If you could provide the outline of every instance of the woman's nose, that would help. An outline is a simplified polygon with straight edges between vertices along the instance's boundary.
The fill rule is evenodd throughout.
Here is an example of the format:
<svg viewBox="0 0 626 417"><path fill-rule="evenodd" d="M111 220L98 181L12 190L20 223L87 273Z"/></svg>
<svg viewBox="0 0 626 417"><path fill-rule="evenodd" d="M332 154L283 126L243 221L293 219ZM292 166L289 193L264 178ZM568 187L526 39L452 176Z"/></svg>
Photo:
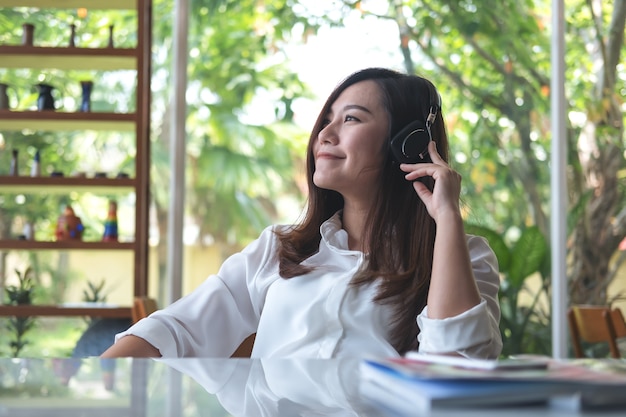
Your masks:
<svg viewBox="0 0 626 417"><path fill-rule="evenodd" d="M323 143L334 143L337 141L337 137L335 129L333 124L331 123L327 123L318 134L318 140Z"/></svg>

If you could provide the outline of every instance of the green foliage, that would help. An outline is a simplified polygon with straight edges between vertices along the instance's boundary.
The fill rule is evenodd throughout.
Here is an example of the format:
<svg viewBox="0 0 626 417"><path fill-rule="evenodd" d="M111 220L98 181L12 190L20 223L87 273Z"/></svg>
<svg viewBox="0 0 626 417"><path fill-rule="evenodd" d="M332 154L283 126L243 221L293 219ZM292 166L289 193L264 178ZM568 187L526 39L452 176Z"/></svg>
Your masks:
<svg viewBox="0 0 626 417"><path fill-rule="evenodd" d="M44 359L37 359L30 358L18 360L8 361L3 361L3 366L0 373L0 399L35 398L47 397L52 398L70 398L71 393L69 388L59 383L59 377L54 371L54 364L50 363L46 364Z"/></svg>
<svg viewBox="0 0 626 417"><path fill-rule="evenodd" d="M6 328L13 337L9 342L9 346L13 357L18 357L23 348L29 343L26 339L26 334L34 327L36 322L34 317L26 317L19 316L12 317L7 320ZM9 305L28 305L32 304L32 295L34 288L34 282L31 277L31 269L29 266L23 273L16 269L15 271L18 278L18 285L6 286L6 290L9 300Z"/></svg>
<svg viewBox="0 0 626 417"><path fill-rule="evenodd" d="M104 286L106 282L104 278L103 278L98 285L89 280L87 283L89 289L83 290L83 301L88 302L94 302L92 303L102 302L100 303L106 302L107 296L104 292Z"/></svg>
<svg viewBox="0 0 626 417"><path fill-rule="evenodd" d="M19 357L20 353L29 342L26 338L26 333L33 329L36 323L35 317L13 317L8 319L6 329L13 335L13 339L9 341L9 345L12 357Z"/></svg>
<svg viewBox="0 0 626 417"><path fill-rule="evenodd" d="M188 45L189 51L186 126L187 178L186 207L188 215L198 226L200 239L209 235L220 242L243 243L258 235L260 230L278 219L278 199L286 194L301 198L293 176L294 162L302 158L306 134L296 129L293 120L293 99L311 94L289 67L289 61L282 48L289 42L297 42L293 28L304 31L311 27L306 17L298 14L295 1L275 0L260 3L254 0L232 1L203 1L191 2ZM155 1L155 14L169 17L154 20L153 105L152 189L157 210L165 212L169 204L169 131L166 124L169 114L172 59L171 2Z"/></svg>
<svg viewBox="0 0 626 417"><path fill-rule="evenodd" d="M87 281L88 289L83 290L83 301L93 303L102 303L106 302L107 296L104 292L104 287L106 282L104 278L97 285L91 281ZM88 318L85 320L90 324L99 318Z"/></svg>
<svg viewBox="0 0 626 417"><path fill-rule="evenodd" d="M508 244L502 236L495 231L481 226L467 224L465 232L485 237L494 251L498 260L502 278L499 299L501 310L500 328L504 343L502 355L507 356L514 354L527 353L550 354L550 329L546 304L549 297L549 287L544 274L549 257L549 248L544 236L537 227L531 226L523 229L518 239L513 244ZM539 282L532 282L532 279L539 277Z"/></svg>
<svg viewBox="0 0 626 417"><path fill-rule="evenodd" d="M16 268L15 272L18 278L18 285L11 285L6 287L6 291L9 299L9 304L14 305L30 305L32 302L32 295L34 288L34 282L31 276L32 270L29 266L23 273Z"/></svg>

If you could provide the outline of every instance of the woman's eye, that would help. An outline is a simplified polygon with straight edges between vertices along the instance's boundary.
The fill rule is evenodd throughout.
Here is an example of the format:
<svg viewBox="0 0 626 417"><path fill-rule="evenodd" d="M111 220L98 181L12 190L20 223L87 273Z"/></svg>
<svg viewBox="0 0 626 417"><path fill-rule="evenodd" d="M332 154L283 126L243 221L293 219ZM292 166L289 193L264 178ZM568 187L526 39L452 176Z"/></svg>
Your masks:
<svg viewBox="0 0 626 417"><path fill-rule="evenodd" d="M359 119L351 115L346 115L344 120L345 122L352 121L359 121Z"/></svg>

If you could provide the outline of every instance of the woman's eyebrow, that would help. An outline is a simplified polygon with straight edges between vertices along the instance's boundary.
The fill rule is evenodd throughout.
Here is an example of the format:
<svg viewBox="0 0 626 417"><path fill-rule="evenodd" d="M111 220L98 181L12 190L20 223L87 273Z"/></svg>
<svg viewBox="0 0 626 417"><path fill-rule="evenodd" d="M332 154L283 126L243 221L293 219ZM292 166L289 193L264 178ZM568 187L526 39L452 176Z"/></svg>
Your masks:
<svg viewBox="0 0 626 417"><path fill-rule="evenodd" d="M369 114L373 114L372 113L368 108L361 105L355 104L346 104L340 111L340 112L344 112L350 110L360 110ZM326 113L326 117L331 117L334 113L332 109L332 108Z"/></svg>
<svg viewBox="0 0 626 417"><path fill-rule="evenodd" d="M354 109L363 111L367 113L372 114L372 112L367 108L363 106L356 104L349 104L345 106L344 107L344 111L346 110L350 110Z"/></svg>

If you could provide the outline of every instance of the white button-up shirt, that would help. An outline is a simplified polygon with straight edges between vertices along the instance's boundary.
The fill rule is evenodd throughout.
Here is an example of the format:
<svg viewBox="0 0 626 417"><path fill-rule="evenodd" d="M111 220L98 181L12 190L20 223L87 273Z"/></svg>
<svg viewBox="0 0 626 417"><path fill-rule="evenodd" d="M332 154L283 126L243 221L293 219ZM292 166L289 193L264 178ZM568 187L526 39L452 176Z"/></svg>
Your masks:
<svg viewBox="0 0 626 417"><path fill-rule="evenodd" d="M279 276L277 255L278 240L273 232L273 226L265 229L259 237L242 251L229 257L222 265L218 273L209 277L196 290L117 335L117 339L130 333L146 340L158 349L163 357L228 357L247 336L256 332L252 357L295 357L324 358L352 356L398 356L397 352L389 342L391 307L372 302L378 283L355 287L349 285L353 276L367 258L361 251L348 250L348 235L342 228L339 216L335 215L321 226L320 251L303 262L316 267L311 273L285 280ZM500 313L497 297L499 278L496 257L484 239L469 235L467 239L474 275L482 298L480 304L457 316L441 320L429 319L426 306L416 319L421 331L419 335L420 351L435 353L456 352L464 356L490 358L497 357L501 349L501 339L498 324Z"/></svg>

